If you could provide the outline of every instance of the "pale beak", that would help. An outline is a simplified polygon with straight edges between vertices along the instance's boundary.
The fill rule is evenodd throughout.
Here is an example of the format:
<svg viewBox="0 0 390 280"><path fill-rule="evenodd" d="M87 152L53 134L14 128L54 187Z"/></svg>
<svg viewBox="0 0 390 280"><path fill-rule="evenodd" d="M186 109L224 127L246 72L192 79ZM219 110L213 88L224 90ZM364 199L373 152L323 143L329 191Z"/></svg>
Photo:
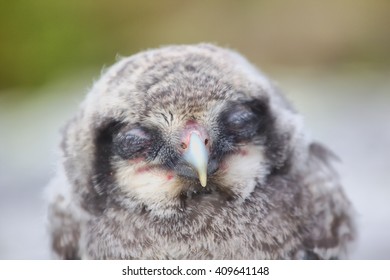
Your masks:
<svg viewBox="0 0 390 280"><path fill-rule="evenodd" d="M207 170L208 156L208 152L206 148L205 143L203 142L198 134L193 132L191 134L187 150L186 151L183 156L186 161L195 169L198 174L198 177L201 185L204 187L207 185Z"/></svg>

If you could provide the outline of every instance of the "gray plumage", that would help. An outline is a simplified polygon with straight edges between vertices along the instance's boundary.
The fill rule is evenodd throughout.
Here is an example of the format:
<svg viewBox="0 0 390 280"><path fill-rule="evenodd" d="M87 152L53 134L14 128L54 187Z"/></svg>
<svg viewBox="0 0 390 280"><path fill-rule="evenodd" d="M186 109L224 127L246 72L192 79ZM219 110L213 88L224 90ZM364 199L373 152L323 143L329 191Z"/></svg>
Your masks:
<svg viewBox="0 0 390 280"><path fill-rule="evenodd" d="M346 258L350 245L355 238L352 208L341 187L339 178L332 165L335 156L323 146L311 140L305 130L300 116L272 83L238 53L208 44L183 46L171 46L144 52L122 59L106 71L89 92L79 111L64 129L61 147L61 157L56 176L48 188L48 221L53 252L57 258L108 259L323 259ZM202 156L187 157L186 151L200 146ZM196 167L198 160L206 160L207 166Z"/></svg>

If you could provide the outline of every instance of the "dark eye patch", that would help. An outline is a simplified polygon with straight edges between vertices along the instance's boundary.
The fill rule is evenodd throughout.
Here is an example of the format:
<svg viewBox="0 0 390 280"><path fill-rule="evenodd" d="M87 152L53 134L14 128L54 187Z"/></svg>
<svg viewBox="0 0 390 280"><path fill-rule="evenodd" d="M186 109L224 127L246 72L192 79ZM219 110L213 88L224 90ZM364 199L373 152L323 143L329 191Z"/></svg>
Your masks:
<svg viewBox="0 0 390 280"><path fill-rule="evenodd" d="M161 147L159 134L156 130L136 125L132 125L120 121L108 119L97 128L95 128L94 143L95 148L93 164L93 173L91 176L91 181L96 194L101 200L102 207L105 207L105 195L115 184L113 175L115 171L112 167L112 155L118 155L123 159L133 159L142 156L147 160L153 159L158 153Z"/></svg>
<svg viewBox="0 0 390 280"><path fill-rule="evenodd" d="M113 149L114 153L120 156L124 159L130 159L135 158L139 156L145 155L145 154L151 146L152 142L152 133L148 129L139 127L135 127L133 128L126 128L122 129L114 136L113 141Z"/></svg>
<svg viewBox="0 0 390 280"><path fill-rule="evenodd" d="M230 107L222 114L221 123L223 129L227 137L228 138L235 142L240 142L251 139L256 133L257 129L257 123L258 117L249 107L242 104L235 104Z"/></svg>

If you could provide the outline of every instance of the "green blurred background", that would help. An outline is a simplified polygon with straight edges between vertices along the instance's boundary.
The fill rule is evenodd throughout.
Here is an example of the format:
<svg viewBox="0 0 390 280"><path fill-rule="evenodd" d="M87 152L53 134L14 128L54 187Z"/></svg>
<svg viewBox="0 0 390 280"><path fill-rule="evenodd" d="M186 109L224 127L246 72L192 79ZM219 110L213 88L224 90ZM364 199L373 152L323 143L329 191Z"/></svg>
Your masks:
<svg viewBox="0 0 390 280"><path fill-rule="evenodd" d="M311 1L307 0L287 1L234 1L230 0L208 1L193 1L173 0L161 1L103 0L65 1L35 0L16 0L14 1L2 1L0 8L0 89L19 88L35 88L68 74L78 72L86 68L108 65L114 62L116 54L127 55L146 48L175 43L214 42L237 49L262 65L307 66L324 69L389 67L390 58L390 0L349 0Z"/></svg>
<svg viewBox="0 0 390 280"><path fill-rule="evenodd" d="M210 42L237 50L277 81L306 119L306 123L314 137L328 144L343 160L342 170L346 191L356 207L360 231L360 240L351 258L390 258L390 207L388 201L390 194L390 62L390 0L343 0L315 1L303 0L287 1L221 0L199 1L171 0L161 1L109 0L60 1L42 0L14 0L0 2L0 258L23 259L49 258L44 222L43 189L54 172L60 128L75 111L94 80L98 79L102 69L114 63L118 55L125 56L147 49L169 44L182 44Z"/></svg>

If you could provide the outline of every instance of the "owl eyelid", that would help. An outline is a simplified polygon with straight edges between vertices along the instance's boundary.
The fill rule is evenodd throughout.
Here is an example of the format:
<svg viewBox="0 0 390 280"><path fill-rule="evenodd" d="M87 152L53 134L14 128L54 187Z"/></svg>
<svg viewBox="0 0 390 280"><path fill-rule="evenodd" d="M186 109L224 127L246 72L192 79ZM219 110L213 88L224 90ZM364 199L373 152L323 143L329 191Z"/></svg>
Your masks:
<svg viewBox="0 0 390 280"><path fill-rule="evenodd" d="M138 155L146 150L150 145L152 137L149 132L145 129L140 127L136 127L124 130L124 129L115 135L113 140L114 148L115 153L119 155L123 158L129 159Z"/></svg>
<svg viewBox="0 0 390 280"><path fill-rule="evenodd" d="M244 128L248 125L249 125L256 119L256 115L247 108L241 107L229 113L229 114L226 118L226 123L229 127L230 128L234 130L239 130Z"/></svg>
<svg viewBox="0 0 390 280"><path fill-rule="evenodd" d="M149 136L149 132L145 129L138 127L136 127L131 129L126 132L126 135L129 135L131 132L131 135L135 136L142 139L150 138Z"/></svg>

